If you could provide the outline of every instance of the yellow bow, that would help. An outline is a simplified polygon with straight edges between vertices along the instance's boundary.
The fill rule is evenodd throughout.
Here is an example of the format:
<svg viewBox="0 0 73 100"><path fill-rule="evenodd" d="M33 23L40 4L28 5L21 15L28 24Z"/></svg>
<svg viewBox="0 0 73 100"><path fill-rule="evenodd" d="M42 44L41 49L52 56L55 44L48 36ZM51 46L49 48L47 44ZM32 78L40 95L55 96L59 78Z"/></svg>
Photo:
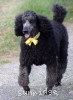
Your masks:
<svg viewBox="0 0 73 100"><path fill-rule="evenodd" d="M27 43L25 44L31 46L32 42L35 46L36 45L38 44L38 40L36 39L38 39L40 35L40 31L35 37L27 39L25 43Z"/></svg>

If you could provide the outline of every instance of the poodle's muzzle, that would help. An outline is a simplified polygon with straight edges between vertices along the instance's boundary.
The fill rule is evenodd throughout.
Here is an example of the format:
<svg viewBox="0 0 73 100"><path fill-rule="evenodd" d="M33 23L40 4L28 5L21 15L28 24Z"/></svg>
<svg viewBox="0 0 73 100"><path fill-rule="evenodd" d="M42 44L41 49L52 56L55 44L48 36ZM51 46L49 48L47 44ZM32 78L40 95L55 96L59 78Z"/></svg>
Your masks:
<svg viewBox="0 0 73 100"><path fill-rule="evenodd" d="M33 27L27 19L25 23L23 23L23 30L22 30L25 37L25 38L29 38L31 33L33 29Z"/></svg>

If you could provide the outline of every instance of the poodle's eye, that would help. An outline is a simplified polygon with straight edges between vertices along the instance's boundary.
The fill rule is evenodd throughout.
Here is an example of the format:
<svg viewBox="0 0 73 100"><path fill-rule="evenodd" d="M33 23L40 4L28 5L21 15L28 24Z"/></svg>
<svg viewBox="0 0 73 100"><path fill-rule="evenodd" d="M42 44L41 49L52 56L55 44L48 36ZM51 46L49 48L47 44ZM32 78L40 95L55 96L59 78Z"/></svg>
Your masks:
<svg viewBox="0 0 73 100"><path fill-rule="evenodd" d="M23 20L23 24L24 23L27 21Z"/></svg>
<svg viewBox="0 0 73 100"><path fill-rule="evenodd" d="M29 22L33 24L34 22L34 20L30 20Z"/></svg>
<svg viewBox="0 0 73 100"><path fill-rule="evenodd" d="M22 18L22 22L25 23L26 21L26 20Z"/></svg>

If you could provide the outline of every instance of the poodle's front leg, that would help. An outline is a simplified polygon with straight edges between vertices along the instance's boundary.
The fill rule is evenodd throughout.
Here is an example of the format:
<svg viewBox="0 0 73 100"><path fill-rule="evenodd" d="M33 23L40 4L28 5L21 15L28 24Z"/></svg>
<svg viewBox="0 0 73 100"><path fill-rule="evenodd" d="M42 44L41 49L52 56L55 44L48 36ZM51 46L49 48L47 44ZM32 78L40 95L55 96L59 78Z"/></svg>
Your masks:
<svg viewBox="0 0 73 100"><path fill-rule="evenodd" d="M47 93L45 94L50 94L52 89L55 84L57 78L56 65L55 64L53 65L47 66L46 70L47 72L46 81L47 89Z"/></svg>
<svg viewBox="0 0 73 100"><path fill-rule="evenodd" d="M28 87L29 81L29 75L27 66L23 67L20 66L19 70L19 74L18 81L19 85L22 86L25 91L26 93L27 91L27 95L30 90L29 85Z"/></svg>

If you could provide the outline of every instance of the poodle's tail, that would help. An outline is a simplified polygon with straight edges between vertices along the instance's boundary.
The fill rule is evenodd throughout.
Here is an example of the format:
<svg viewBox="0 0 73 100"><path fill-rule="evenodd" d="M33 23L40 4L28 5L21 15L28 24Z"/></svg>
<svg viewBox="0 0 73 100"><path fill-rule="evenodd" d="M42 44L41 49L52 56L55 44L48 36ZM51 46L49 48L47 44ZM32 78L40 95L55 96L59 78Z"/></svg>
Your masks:
<svg viewBox="0 0 73 100"><path fill-rule="evenodd" d="M56 4L52 7L54 8L52 9L54 13L53 17L53 21L54 20L58 22L62 23L67 13L67 11L63 6Z"/></svg>

